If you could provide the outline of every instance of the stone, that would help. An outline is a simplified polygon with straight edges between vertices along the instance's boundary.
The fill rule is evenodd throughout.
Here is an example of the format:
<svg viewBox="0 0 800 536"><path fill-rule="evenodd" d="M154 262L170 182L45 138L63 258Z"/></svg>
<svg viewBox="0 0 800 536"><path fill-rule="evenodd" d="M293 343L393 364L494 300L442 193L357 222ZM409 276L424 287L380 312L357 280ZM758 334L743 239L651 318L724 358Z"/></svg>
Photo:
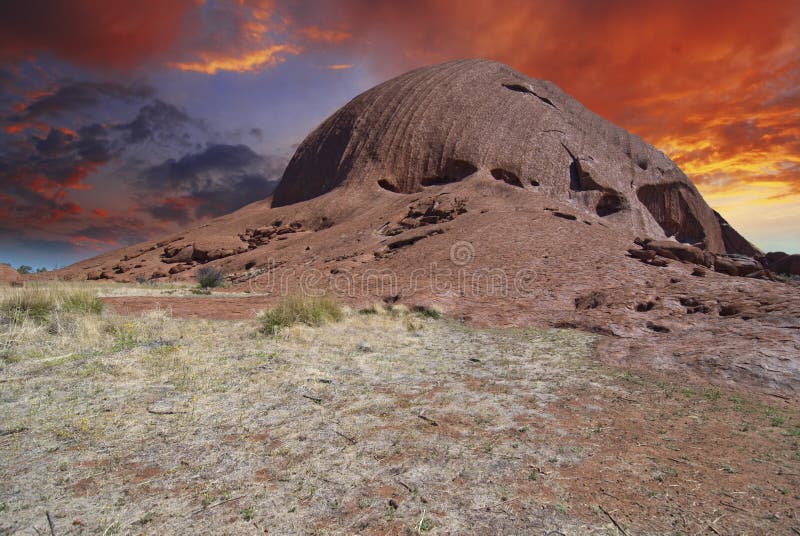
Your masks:
<svg viewBox="0 0 800 536"><path fill-rule="evenodd" d="M708 257L702 249L686 244L670 241L661 240L657 241L650 241L646 243L645 248L649 250L654 251L660 256L671 259L706 266L711 266L713 262L713 257Z"/></svg>
<svg viewBox="0 0 800 536"><path fill-rule="evenodd" d="M185 263L192 260L194 253L194 245L187 245L180 248L170 248L165 251L165 257L162 262L169 263Z"/></svg>

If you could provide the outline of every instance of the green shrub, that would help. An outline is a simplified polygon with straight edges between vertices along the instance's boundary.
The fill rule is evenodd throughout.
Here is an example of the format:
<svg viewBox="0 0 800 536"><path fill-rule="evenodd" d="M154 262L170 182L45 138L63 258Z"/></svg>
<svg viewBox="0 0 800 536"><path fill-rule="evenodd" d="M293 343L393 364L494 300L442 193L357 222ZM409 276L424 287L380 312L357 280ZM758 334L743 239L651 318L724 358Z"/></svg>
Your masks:
<svg viewBox="0 0 800 536"><path fill-rule="evenodd" d="M274 334L282 328L301 323L313 326L319 326L327 323L341 320L343 313L341 308L335 300L327 297L294 296L286 298L274 307L263 312L260 318L263 332Z"/></svg>
<svg viewBox="0 0 800 536"><path fill-rule="evenodd" d="M221 269L208 266L204 266L197 270L195 277L198 283L201 288L215 288L223 285L225 274Z"/></svg>

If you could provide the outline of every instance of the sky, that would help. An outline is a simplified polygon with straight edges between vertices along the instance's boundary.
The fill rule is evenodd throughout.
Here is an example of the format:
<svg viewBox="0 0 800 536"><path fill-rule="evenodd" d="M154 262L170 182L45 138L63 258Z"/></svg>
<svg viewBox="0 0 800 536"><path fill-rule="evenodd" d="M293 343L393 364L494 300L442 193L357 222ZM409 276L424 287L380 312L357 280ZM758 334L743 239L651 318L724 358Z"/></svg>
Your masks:
<svg viewBox="0 0 800 536"><path fill-rule="evenodd" d="M0 262L55 268L115 248L153 238L232 211L270 194L297 145L315 126L357 94L386 79L416 67L459 58L477 57L500 61L529 76L551 80L595 112L642 137L676 161L698 187L712 207L762 250L800 252L800 3L796 0L673 0L452 0L30 0L0 3Z"/></svg>

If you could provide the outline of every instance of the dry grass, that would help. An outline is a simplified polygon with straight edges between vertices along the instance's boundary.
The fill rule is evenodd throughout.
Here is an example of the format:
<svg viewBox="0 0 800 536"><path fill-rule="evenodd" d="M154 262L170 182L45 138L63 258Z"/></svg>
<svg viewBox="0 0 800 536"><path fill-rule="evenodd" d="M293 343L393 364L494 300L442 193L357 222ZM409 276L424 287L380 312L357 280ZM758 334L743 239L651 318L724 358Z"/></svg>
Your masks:
<svg viewBox="0 0 800 536"><path fill-rule="evenodd" d="M314 327L318 327L328 323L340 321L343 316L342 307L333 299L328 297L302 296L292 296L284 299L275 306L263 312L259 317L264 333L276 335L279 330L297 324L303 324Z"/></svg>
<svg viewBox="0 0 800 536"><path fill-rule="evenodd" d="M73 313L78 314L99 314L102 310L103 306L95 291L85 287L60 284L41 285L7 289L0 296L0 321L16 323L22 323L27 321L42 322L48 321L52 315Z"/></svg>
<svg viewBox="0 0 800 536"><path fill-rule="evenodd" d="M570 330L479 330L403 309L376 307L360 312L341 311L341 321L314 327L301 323L285 327L274 336L262 335L260 321L216 321L177 319L157 310L140 317L58 313L45 322L5 323L0 328L0 415L0 533L46 533L45 511L51 511L59 534L238 534L260 532L287 534L546 533L555 529L565 534L616 534L616 529L596 505L603 504L625 525L678 530L681 515L707 524L755 533L780 526L764 517L773 512L784 522L791 520L777 508L796 493L774 469L796 474L791 448L798 415L792 410L764 409L717 391L689 395L677 387L603 368L590 361L595 336ZM718 499L695 498L692 508L677 503L684 494L696 497L698 486L718 487L730 505L745 497L722 481L764 483L747 473L750 457L763 460L773 487L789 491L765 502L771 511L718 511ZM749 408L747 450L724 452L724 464L706 452L703 431L677 443L683 421L712 424L718 415L740 415L738 408ZM669 440L646 435L642 431L663 426L673 438ZM707 435L729 442L727 429L716 426ZM628 451L640 443L650 449L635 456ZM614 504L600 489L625 501ZM679 461L676 473L664 455Z"/></svg>

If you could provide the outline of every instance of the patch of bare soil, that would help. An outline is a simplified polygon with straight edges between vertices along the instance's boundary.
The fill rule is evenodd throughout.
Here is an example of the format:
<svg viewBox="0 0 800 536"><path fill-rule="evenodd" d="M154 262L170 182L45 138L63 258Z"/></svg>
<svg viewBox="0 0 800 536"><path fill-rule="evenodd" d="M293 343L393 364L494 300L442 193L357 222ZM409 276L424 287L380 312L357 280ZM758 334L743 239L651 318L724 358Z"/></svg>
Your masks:
<svg viewBox="0 0 800 536"><path fill-rule="evenodd" d="M593 356L597 336L574 330L486 329L405 313L349 314L343 322L318 328L293 327L272 338L258 333L256 322L179 319L153 312L141 317L60 320L58 324L7 331L0 385L3 421L0 439L0 533L46 533L48 510L59 534L231 534L254 533L295 534L620 534L774 534L800 530L800 412L796 402L740 389L705 387L655 373L640 374L604 364Z"/></svg>

